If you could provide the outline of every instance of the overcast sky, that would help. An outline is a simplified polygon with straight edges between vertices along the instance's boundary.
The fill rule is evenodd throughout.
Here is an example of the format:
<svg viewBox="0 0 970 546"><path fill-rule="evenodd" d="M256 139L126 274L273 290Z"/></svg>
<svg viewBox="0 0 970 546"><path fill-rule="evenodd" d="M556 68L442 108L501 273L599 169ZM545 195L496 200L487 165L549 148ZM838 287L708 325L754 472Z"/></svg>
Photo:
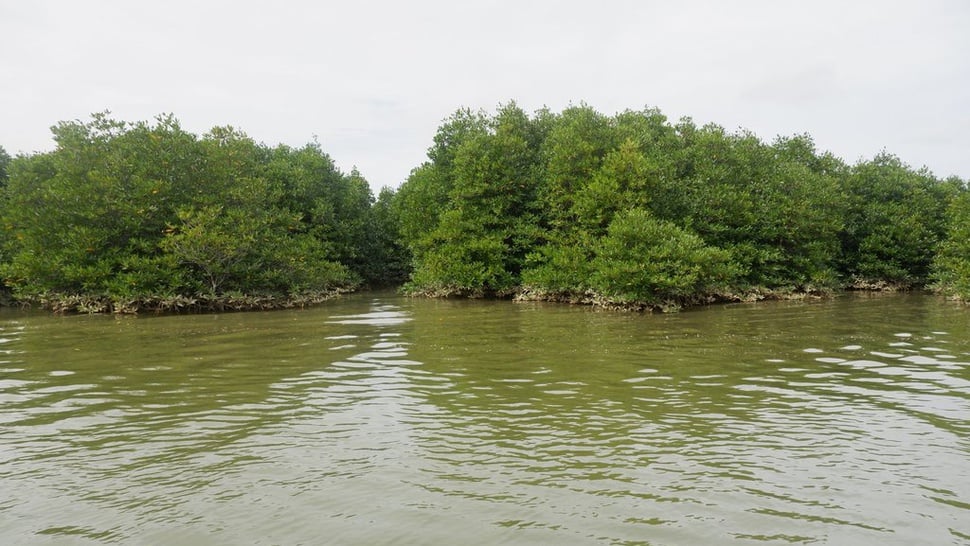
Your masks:
<svg viewBox="0 0 970 546"><path fill-rule="evenodd" d="M11 154L53 149L49 127L61 120L88 119L91 112L110 110L118 120L148 120L160 113L173 113L187 129L200 134L217 125L233 125L260 142L300 146L316 138L344 172L356 165L374 187L399 185L422 160L439 123L461 106L493 112L499 104L514 100L529 113L546 105L554 111L583 102L606 114L655 105L673 121L687 115L699 123L715 122L731 130L746 127L768 142L780 134L811 133L818 147L853 163L886 149L914 167L926 166L937 175L970 178L970 0L631 1L427 0L398 1L246 0L88 1L0 0L0 144Z"/></svg>

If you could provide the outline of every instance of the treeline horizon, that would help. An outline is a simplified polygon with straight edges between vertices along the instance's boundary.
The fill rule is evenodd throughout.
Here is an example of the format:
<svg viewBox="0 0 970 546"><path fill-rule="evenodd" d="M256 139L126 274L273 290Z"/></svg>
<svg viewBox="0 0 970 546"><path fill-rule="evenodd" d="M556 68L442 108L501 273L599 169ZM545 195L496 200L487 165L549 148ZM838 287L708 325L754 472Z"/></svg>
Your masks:
<svg viewBox="0 0 970 546"><path fill-rule="evenodd" d="M158 116L153 122L120 122L104 113L54 126L55 150L11 157L0 147L0 273L11 301L70 311L133 312L141 310L264 308L307 304L362 286L398 286L411 295L544 299L640 309L670 310L697 304L857 289L929 289L954 298L970 300L970 195L965 181L955 176L940 180L925 168L915 170L887 152L851 165L828 152L819 152L809 134L779 137L768 144L749 131L729 132L714 123L698 126L688 117L672 123L656 108L605 115L585 105L527 115L513 101L491 113L461 109L442 122L433 138L427 157L396 190L384 188L376 198L360 172L342 173L316 142L297 148L259 144L238 129L218 126L200 137L183 130L173 115Z"/></svg>

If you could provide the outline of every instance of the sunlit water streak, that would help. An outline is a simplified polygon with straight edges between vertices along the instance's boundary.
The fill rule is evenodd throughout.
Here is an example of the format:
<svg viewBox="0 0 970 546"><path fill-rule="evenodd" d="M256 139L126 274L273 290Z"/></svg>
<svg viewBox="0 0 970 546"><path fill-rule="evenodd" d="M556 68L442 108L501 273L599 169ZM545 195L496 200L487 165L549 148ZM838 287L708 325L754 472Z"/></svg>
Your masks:
<svg viewBox="0 0 970 546"><path fill-rule="evenodd" d="M365 293L307 311L147 318L63 317L8 312L0 316L0 543L287 544L529 544L963 544L970 541L970 311L926 296L853 297L821 302L724 306L672 315L638 315L556 305L417 300Z"/></svg>

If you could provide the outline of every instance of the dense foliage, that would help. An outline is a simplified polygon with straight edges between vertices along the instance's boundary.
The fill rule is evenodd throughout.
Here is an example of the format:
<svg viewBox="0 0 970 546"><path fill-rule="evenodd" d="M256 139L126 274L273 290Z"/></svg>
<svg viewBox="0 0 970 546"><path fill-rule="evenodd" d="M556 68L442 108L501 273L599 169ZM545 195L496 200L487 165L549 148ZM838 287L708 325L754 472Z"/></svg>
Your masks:
<svg viewBox="0 0 970 546"><path fill-rule="evenodd" d="M493 116L461 109L439 128L427 162L414 170L393 200L403 239L413 256L414 271L407 288L413 293L472 296L499 295L600 302L638 307L675 307L685 303L755 294L825 291L840 287L918 287L929 283L934 270L943 285L958 287L969 273L958 264L968 263L966 199L952 200L967 189L960 180L940 181L924 170L915 171L887 153L851 166L828 153L819 153L808 135L779 138L769 144L746 132L729 133L717 125L696 126L689 118L672 125L654 108L605 116L586 106L571 107L558 114L543 110L530 117L513 103L500 108ZM944 238L944 252L934 268L933 261Z"/></svg>
<svg viewBox="0 0 970 546"><path fill-rule="evenodd" d="M18 157L9 162L1 213L5 233L3 275L16 300L41 302L55 307L124 311L147 307L280 305L323 297L335 290L383 280L385 255L401 251L382 233L397 231L387 214L375 216L369 184L357 173L342 174L315 143L296 149L286 146L268 147L229 127L217 127L200 138L183 130L172 116L159 117L154 123L121 123L99 113L89 123L65 122L52 128L57 146L53 152Z"/></svg>
<svg viewBox="0 0 970 546"><path fill-rule="evenodd" d="M297 148L261 145L232 127L217 127L200 137L184 130L171 115L150 122L124 123L98 113L88 122L63 122L54 127L55 151L11 157L0 147L0 265L6 296L59 309L114 310L281 306L315 301L337 291L364 285L401 284L412 294L514 297L586 302L635 308L669 309L702 302L856 288L869 289L933 287L956 298L970 300L970 200L964 180L939 180L926 170L914 170L886 152L852 166L816 148L809 135L776 138L770 144L745 131L731 133L714 124L698 126L687 117L673 124L655 108L606 116L584 105L528 115L512 102L491 115L464 109L445 120L435 135L426 162L414 169L397 192L386 189L375 199L360 172L342 173L316 143Z"/></svg>
<svg viewBox="0 0 970 546"><path fill-rule="evenodd" d="M970 192L965 191L952 201L948 213L948 233L935 259L934 266L937 282L937 288L945 294L970 302Z"/></svg>
<svg viewBox="0 0 970 546"><path fill-rule="evenodd" d="M7 171L7 167L11 159L11 158L4 148L0 145L0 187L5 186L8 178Z"/></svg>

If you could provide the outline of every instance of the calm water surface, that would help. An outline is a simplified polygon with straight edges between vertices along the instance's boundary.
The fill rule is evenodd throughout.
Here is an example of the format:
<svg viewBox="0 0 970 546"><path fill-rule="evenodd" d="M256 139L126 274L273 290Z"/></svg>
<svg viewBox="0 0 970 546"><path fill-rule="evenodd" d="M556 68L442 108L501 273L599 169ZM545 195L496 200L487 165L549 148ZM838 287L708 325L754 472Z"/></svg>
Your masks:
<svg viewBox="0 0 970 546"><path fill-rule="evenodd" d="M13 544L955 544L970 544L970 310L921 295L859 296L816 302L733 305L666 315L628 314L557 305L403 299L392 294L372 293L348 297L311 310L261 313L150 317L57 316L10 311L0 312L0 544Z"/></svg>

